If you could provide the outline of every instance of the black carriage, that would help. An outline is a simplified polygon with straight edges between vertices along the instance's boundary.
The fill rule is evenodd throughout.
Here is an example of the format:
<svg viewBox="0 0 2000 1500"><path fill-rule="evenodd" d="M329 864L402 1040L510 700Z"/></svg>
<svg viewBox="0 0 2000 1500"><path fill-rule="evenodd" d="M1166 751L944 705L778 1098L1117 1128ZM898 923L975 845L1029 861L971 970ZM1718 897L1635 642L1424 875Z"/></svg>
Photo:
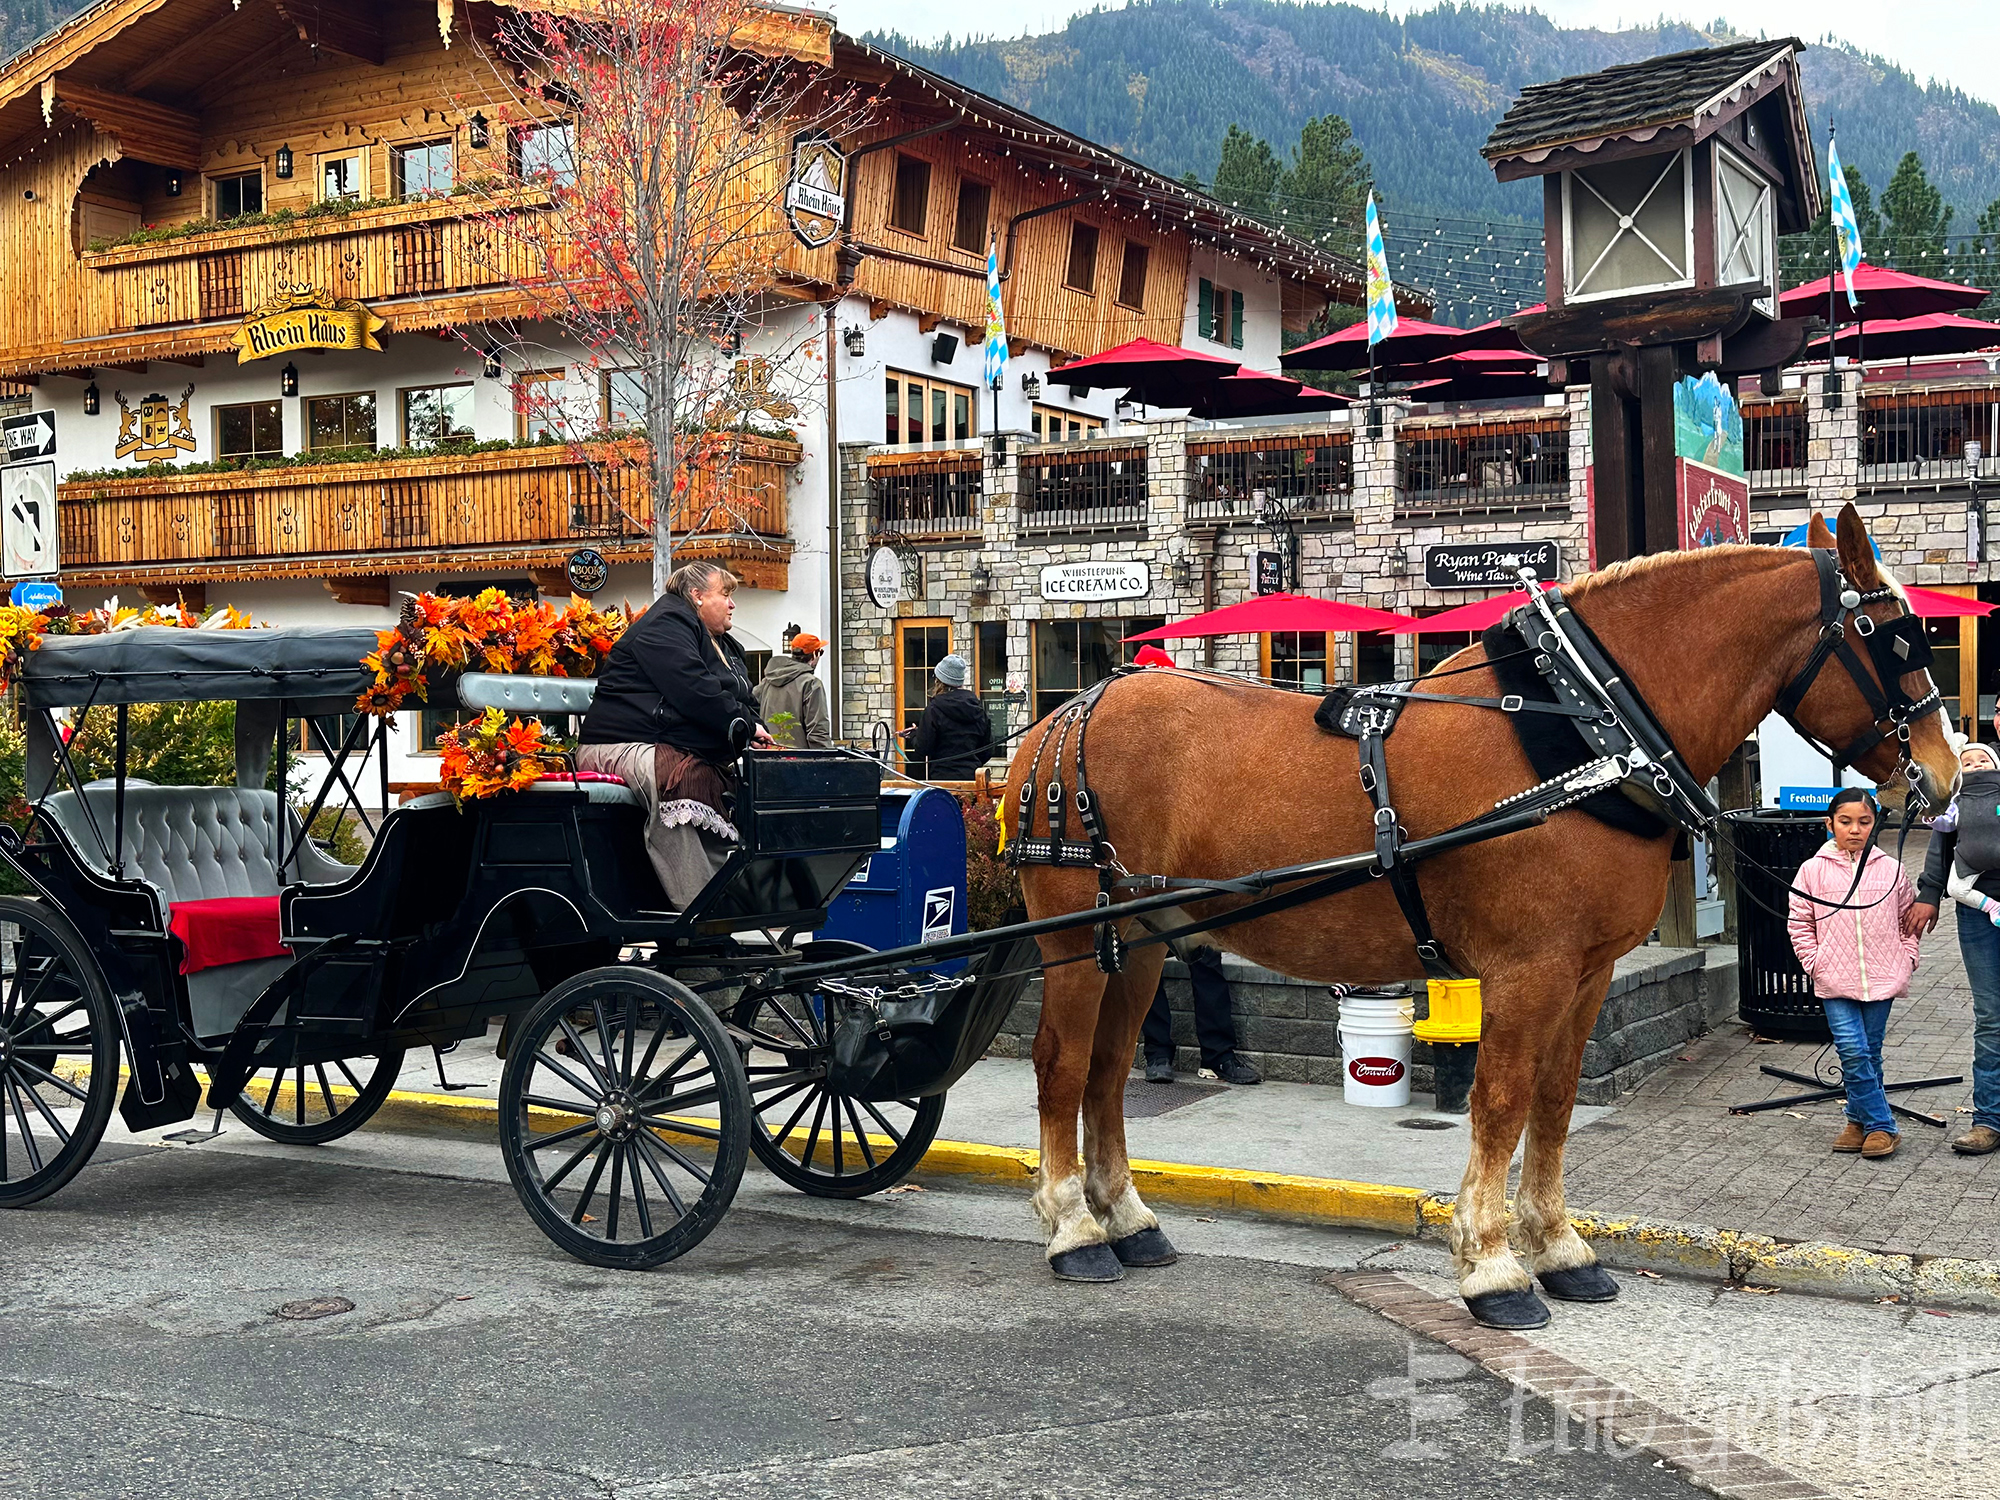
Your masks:
<svg viewBox="0 0 2000 1500"><path fill-rule="evenodd" d="M499 1125L508 1171L530 1215L558 1245L593 1264L655 1265L696 1245L729 1206L749 1152L805 1192L853 1198L895 1183L923 1156L942 1116L943 1090L980 1054L1020 986L1021 943L964 976L881 966L865 948L810 939L842 885L879 846L879 768L841 751L746 754L734 820L742 839L694 903L671 911L642 848L642 804L626 786L565 776L459 807L439 792L370 818L355 787L372 756L388 804L388 722L351 716L373 632L306 628L223 631L146 628L93 637L49 638L29 656L20 682L29 743L27 832L0 828L0 852L29 893L0 899L0 1207L26 1205L56 1191L84 1165L117 1105L131 1130L186 1121L206 1102L274 1141L327 1143L361 1126L387 1099L407 1051L448 1047L502 1019ZM126 729L133 704L233 699L237 703L236 786L146 786L126 775ZM589 682L467 675L452 686L462 704L561 719L588 707ZM81 786L53 711L98 708L117 717L115 775ZM369 821L373 841L358 867L337 862L307 831L330 801ZM325 782L303 817L281 793L295 720L325 755ZM898 1040L894 995L930 1000L957 993L954 1024ZM827 977L855 966L878 971L865 988Z"/></svg>

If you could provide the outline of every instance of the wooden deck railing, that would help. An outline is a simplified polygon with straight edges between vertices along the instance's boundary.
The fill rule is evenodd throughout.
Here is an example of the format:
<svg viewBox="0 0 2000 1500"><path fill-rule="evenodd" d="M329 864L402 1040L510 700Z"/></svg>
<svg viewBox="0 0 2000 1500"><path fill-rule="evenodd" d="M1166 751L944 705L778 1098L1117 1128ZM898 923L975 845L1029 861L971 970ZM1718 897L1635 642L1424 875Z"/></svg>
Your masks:
<svg viewBox="0 0 2000 1500"><path fill-rule="evenodd" d="M586 459L565 446L226 473L167 474L69 482L59 487L63 574L178 567L190 577L365 573L434 566L454 553L562 555L580 545L614 551L620 542L646 543L653 514L643 450L637 443L596 447ZM683 537L785 538L789 471L801 458L796 445L749 437L724 482L699 481L679 505L673 530Z"/></svg>

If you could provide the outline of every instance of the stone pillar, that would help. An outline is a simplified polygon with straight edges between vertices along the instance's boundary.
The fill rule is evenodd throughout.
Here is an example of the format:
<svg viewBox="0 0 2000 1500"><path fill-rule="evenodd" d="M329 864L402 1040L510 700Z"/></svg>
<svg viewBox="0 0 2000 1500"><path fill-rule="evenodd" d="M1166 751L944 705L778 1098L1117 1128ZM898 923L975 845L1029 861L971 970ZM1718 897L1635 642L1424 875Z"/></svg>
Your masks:
<svg viewBox="0 0 2000 1500"><path fill-rule="evenodd" d="M1825 513L1836 512L1842 503L1857 495L1860 458L1860 371L1846 368L1829 374L1823 370L1807 376L1805 395L1807 434L1806 498L1811 510ZM1827 387L1830 379L1839 405L1829 405ZM1827 524L1834 524L1830 513Z"/></svg>
<svg viewBox="0 0 2000 1500"><path fill-rule="evenodd" d="M888 713L892 703L890 683L893 659L892 623L868 597L865 584L868 547L871 534L870 499L865 462L869 443L840 444L837 461L839 522L843 537L841 580L841 658L832 707L836 718L835 737L865 740L869 724Z"/></svg>
<svg viewBox="0 0 2000 1500"><path fill-rule="evenodd" d="M1398 568L1408 569L1409 533L1397 531L1395 512L1399 486L1397 433L1408 414L1408 403L1384 400L1374 410L1379 416L1379 431L1372 430L1368 406L1360 402L1349 409L1353 435L1353 480L1352 501L1354 574L1361 585L1361 597L1351 602L1394 610L1403 577ZM1396 670L1399 676L1414 676L1414 637L1396 637Z"/></svg>
<svg viewBox="0 0 2000 1500"><path fill-rule="evenodd" d="M1592 422L1590 388L1586 385L1569 388L1565 393L1569 427L1569 495L1574 541L1564 564L1570 576L1593 570L1596 566L1590 504L1590 467L1592 460Z"/></svg>

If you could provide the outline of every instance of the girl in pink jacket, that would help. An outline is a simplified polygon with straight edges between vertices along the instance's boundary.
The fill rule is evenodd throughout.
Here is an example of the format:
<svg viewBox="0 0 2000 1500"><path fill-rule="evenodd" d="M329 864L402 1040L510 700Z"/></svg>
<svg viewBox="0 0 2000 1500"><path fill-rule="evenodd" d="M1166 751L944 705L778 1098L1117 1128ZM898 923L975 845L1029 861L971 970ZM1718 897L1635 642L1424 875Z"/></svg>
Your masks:
<svg viewBox="0 0 2000 1500"><path fill-rule="evenodd" d="M1894 1154L1899 1138L1883 1087L1882 1048L1891 1002L1906 993L1918 959L1919 937L1905 934L1903 917L1916 900L1911 877L1894 857L1870 845L1877 816L1873 795L1857 787L1836 793L1827 820L1830 841L1800 867L1789 904L1789 934L1799 960L1822 1003L1839 1057L1846 1094L1846 1124L1831 1149L1879 1159ZM1857 860L1867 859L1856 882Z"/></svg>

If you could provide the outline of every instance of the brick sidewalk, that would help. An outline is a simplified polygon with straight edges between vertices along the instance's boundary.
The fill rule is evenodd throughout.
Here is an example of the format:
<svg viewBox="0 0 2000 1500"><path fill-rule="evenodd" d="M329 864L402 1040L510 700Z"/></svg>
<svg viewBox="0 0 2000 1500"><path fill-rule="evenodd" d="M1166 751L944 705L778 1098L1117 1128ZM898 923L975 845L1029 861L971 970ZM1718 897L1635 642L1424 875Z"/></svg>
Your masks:
<svg viewBox="0 0 2000 1500"><path fill-rule="evenodd" d="M1927 1255L2000 1258L2000 1155L1962 1158L1947 1146L1968 1124L1973 1005L1956 944L1955 915L1948 905L1928 940L1909 998L1892 1011L1883 1057L1889 1079L1965 1074L1963 1085L1891 1096L1896 1102L1948 1118L1946 1131L1903 1118L1900 1152L1884 1162L1831 1153L1827 1145L1844 1120L1840 1100L1783 1111L1732 1117L1727 1106L1802 1091L1757 1071L1764 1063L1811 1075L1817 1045L1755 1042L1746 1026L1733 1021L1685 1047L1682 1057L1619 1099L1614 1114L1572 1135L1565 1156L1569 1204L1580 1211L1694 1223L1800 1241L1825 1240L1867 1249ZM1913 834L1906 858L1914 871L1921 868L1924 838ZM1823 1076L1837 1076L1837 1061L1830 1047L1820 1061Z"/></svg>

